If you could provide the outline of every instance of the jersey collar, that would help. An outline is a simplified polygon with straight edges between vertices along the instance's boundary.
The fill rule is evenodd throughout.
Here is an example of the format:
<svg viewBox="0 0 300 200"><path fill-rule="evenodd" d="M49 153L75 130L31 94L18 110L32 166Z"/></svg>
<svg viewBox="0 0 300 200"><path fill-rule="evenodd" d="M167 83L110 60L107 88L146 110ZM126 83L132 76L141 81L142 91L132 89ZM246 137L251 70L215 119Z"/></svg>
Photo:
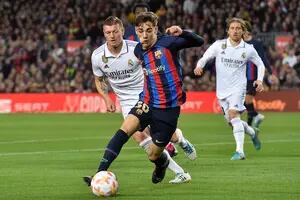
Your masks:
<svg viewBox="0 0 300 200"><path fill-rule="evenodd" d="M245 43L243 39L241 39L240 43L236 46L235 47L231 45L231 43L229 39L230 38L227 38L226 43L228 47L239 48L245 48Z"/></svg>
<svg viewBox="0 0 300 200"><path fill-rule="evenodd" d="M125 41L124 39L123 42L122 48L118 56L113 55L109 50L107 44L107 42L105 43L104 48L104 55L106 58L113 57L119 57L119 56L128 52L128 45Z"/></svg>

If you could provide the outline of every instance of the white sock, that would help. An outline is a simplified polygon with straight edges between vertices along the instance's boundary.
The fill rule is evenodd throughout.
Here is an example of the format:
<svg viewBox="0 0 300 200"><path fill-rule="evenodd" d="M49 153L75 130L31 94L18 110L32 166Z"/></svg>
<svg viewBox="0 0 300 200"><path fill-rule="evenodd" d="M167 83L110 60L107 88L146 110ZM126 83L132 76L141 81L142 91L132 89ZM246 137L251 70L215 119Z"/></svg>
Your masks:
<svg viewBox="0 0 300 200"><path fill-rule="evenodd" d="M233 127L233 133L236 143L236 152L242 153L244 154L243 146L244 144L244 136L245 136L243 123L242 122L240 119L241 118L233 118L231 121L231 123Z"/></svg>
<svg viewBox="0 0 300 200"><path fill-rule="evenodd" d="M139 146L143 148L146 152L148 154L149 154L150 148L151 147L149 147L152 142L152 141L151 137L148 137L145 139L141 142L140 142Z"/></svg>
<svg viewBox="0 0 300 200"><path fill-rule="evenodd" d="M241 120L246 134L250 135L252 138L255 136L255 132L253 128L252 127L247 124L249 123L245 123L247 122Z"/></svg>
<svg viewBox="0 0 300 200"><path fill-rule="evenodd" d="M169 153L165 150L163 151L167 154L169 161L169 163L168 168L176 174L180 173L184 173L184 170L170 157Z"/></svg>
<svg viewBox="0 0 300 200"><path fill-rule="evenodd" d="M187 143L185 139L181 130L182 129L177 128L176 129L175 133L178 139L178 142L177 142L180 146L184 147L188 144Z"/></svg>
<svg viewBox="0 0 300 200"><path fill-rule="evenodd" d="M165 153L167 154L169 162L168 168L176 174L179 173L184 173L184 171L171 157L168 152L169 151L164 150ZM141 142L140 142L139 146L143 148L146 152L148 154L149 154L150 148L150 144L153 143L151 137L149 137L145 139Z"/></svg>

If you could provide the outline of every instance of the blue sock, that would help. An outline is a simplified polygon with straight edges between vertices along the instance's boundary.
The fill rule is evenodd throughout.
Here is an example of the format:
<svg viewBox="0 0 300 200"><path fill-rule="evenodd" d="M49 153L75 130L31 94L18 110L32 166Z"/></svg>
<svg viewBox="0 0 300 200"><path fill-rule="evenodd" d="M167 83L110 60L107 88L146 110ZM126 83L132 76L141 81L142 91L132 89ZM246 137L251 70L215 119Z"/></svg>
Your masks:
<svg viewBox="0 0 300 200"><path fill-rule="evenodd" d="M100 162L99 169L98 167L98 172L101 171L106 171L114 160L119 154L124 144L128 141L129 137L123 130L119 129L111 139L108 144L105 151L103 156Z"/></svg>
<svg viewBox="0 0 300 200"><path fill-rule="evenodd" d="M253 116L254 117L258 114L255 109L254 106L254 104L253 103L249 104L246 104L245 102L245 106L247 110L248 114L248 119L247 121L248 125L252 126L251 125L253 120Z"/></svg>

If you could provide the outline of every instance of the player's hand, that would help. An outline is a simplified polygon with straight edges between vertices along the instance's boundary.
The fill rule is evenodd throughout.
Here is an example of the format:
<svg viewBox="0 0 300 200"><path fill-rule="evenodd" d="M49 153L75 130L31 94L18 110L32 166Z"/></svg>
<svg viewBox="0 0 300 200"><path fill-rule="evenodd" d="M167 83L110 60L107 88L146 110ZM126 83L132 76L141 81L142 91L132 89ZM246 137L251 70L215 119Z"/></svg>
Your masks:
<svg viewBox="0 0 300 200"><path fill-rule="evenodd" d="M278 83L278 78L274 75L273 74L268 77L268 78L271 84L272 83Z"/></svg>
<svg viewBox="0 0 300 200"><path fill-rule="evenodd" d="M265 91L264 90L264 89L262 81L258 80L257 80L255 81L254 82L254 86L256 87L256 91L259 92Z"/></svg>
<svg viewBox="0 0 300 200"><path fill-rule="evenodd" d="M116 107L114 103L111 99L107 99L105 102L106 104L107 112L115 112L116 111Z"/></svg>
<svg viewBox="0 0 300 200"><path fill-rule="evenodd" d="M166 29L166 33L171 35L174 36L178 36L182 34L183 30L178 26L172 26Z"/></svg>
<svg viewBox="0 0 300 200"><path fill-rule="evenodd" d="M194 74L197 76L201 76L203 73L203 68L199 67L196 67L194 70Z"/></svg>

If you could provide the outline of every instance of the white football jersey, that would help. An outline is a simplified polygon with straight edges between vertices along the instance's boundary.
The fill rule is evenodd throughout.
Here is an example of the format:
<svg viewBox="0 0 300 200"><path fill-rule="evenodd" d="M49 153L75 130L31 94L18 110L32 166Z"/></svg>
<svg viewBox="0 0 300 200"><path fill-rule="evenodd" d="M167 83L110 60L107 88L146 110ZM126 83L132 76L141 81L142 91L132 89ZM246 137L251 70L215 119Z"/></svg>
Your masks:
<svg viewBox="0 0 300 200"><path fill-rule="evenodd" d="M211 45L206 51L201 59L197 62L197 67L201 67L203 68L208 61L216 57L216 82L217 98L221 99L225 98L234 93L239 92L244 92L246 89L247 80L246 75L246 65L247 61L251 61L257 66L258 76L257 80L263 80L265 68L263 63L257 52L252 45L247 43L242 40L236 47L232 46L229 39L218 40Z"/></svg>
<svg viewBox="0 0 300 200"><path fill-rule="evenodd" d="M139 63L139 60L135 57L134 53L134 49L137 43L136 41L123 40L123 45L119 55L115 56L108 50L107 43L104 44L95 50L93 52L91 59L93 72L95 76L100 77L107 77L110 84L113 90L117 96L119 100L122 107L131 104L133 107L138 100L139 96L143 89L144 77L142 67Z"/></svg>

